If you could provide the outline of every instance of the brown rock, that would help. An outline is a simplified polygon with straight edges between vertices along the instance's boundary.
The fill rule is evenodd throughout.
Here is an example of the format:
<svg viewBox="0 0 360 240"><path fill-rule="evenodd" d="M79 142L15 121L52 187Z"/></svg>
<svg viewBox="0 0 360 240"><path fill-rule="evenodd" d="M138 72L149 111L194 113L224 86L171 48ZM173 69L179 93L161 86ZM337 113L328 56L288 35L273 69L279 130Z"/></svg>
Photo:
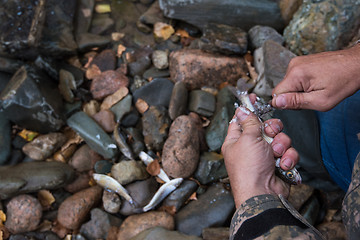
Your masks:
<svg viewBox="0 0 360 240"><path fill-rule="evenodd" d="M294 14L302 4L303 0L280 0L279 3L279 5L282 17L284 20L286 25L289 23L292 18Z"/></svg>
<svg viewBox="0 0 360 240"><path fill-rule="evenodd" d="M197 49L184 49L172 52L170 55L169 64L170 75L172 80L176 82L179 81L183 81L189 90L197 89L203 86L209 86L218 88L220 84L226 81L235 85L237 80L242 76L245 76L247 72L245 62L243 58L231 57L206 53Z"/></svg>
<svg viewBox="0 0 360 240"><path fill-rule="evenodd" d="M95 120L104 130L105 131L109 133L113 132L115 127L116 123L114 119L114 114L112 111L108 110L101 110L101 111L97 113L92 116Z"/></svg>
<svg viewBox="0 0 360 240"><path fill-rule="evenodd" d="M87 188L90 187L89 184L91 178L88 173L81 173L72 183L68 184L65 188L65 190L71 193L75 193Z"/></svg>
<svg viewBox="0 0 360 240"><path fill-rule="evenodd" d="M115 70L116 66L116 55L114 51L110 49L105 49L107 50L104 50L93 59L90 66L95 65L99 68L101 72L103 72L109 70Z"/></svg>
<svg viewBox="0 0 360 240"><path fill-rule="evenodd" d="M119 88L124 86L127 87L129 83L129 81L127 77L123 74L117 71L109 70L104 72L103 72L98 76L95 77L92 81L90 88L90 90L92 94L95 99L100 100L111 94L115 93Z"/></svg>
<svg viewBox="0 0 360 240"><path fill-rule="evenodd" d="M174 178L182 177L185 178L190 177L196 169L199 159L199 138L193 136L198 136L198 130L195 122L190 116L182 115L175 119L170 128L169 135L164 145L162 155L162 163L164 171L170 176Z"/></svg>
<svg viewBox="0 0 360 240"><path fill-rule="evenodd" d="M11 199L7 205L7 211L6 213L7 219L5 223L5 227L12 233L14 234L31 231L35 230L40 222L42 215L42 207L39 201L35 198L29 195L22 194Z"/></svg>
<svg viewBox="0 0 360 240"><path fill-rule="evenodd" d="M69 229L78 229L81 225L87 218L90 211L95 205L97 205L101 198L102 188L98 186L93 186L95 187L88 188L84 190L80 191L69 197L63 202L61 204L58 210L57 221L63 226Z"/></svg>
<svg viewBox="0 0 360 240"><path fill-rule="evenodd" d="M74 154L70 162L69 163L73 168L80 172L87 171L93 169L94 166L96 162L102 159L102 158L99 154L92 150L89 146L85 144L86 145L81 146Z"/></svg>
<svg viewBox="0 0 360 240"><path fill-rule="evenodd" d="M174 230L174 218L169 214L165 212L152 211L145 213L136 215L132 215L126 218L120 227L117 237L117 240L126 240L130 239L135 236L139 233L147 229L158 226L163 227L169 230Z"/></svg>

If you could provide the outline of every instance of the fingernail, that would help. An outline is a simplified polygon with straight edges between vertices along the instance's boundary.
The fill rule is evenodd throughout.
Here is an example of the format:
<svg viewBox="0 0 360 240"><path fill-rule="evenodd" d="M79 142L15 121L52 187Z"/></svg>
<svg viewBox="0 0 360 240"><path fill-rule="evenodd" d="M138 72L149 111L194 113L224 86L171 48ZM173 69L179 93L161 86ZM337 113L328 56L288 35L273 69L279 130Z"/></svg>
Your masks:
<svg viewBox="0 0 360 240"><path fill-rule="evenodd" d="M271 122L269 123L271 124L269 124L274 133L279 133L280 131L281 130L279 125L275 123Z"/></svg>
<svg viewBox="0 0 360 240"><path fill-rule="evenodd" d="M277 154L282 155L284 150L284 147L280 144L275 144L273 147L273 149Z"/></svg>
<svg viewBox="0 0 360 240"><path fill-rule="evenodd" d="M280 107L285 107L286 105L286 101L284 95L279 95L278 97L277 95L275 102L276 102L276 106L282 108Z"/></svg>
<svg viewBox="0 0 360 240"><path fill-rule="evenodd" d="M286 158L282 161L282 162L284 166L288 168L289 169L293 168L292 167L292 161L290 159Z"/></svg>
<svg viewBox="0 0 360 240"><path fill-rule="evenodd" d="M244 121L250 114L250 111L247 109L241 106L239 108L240 110L237 115L237 117L238 117L240 121Z"/></svg>

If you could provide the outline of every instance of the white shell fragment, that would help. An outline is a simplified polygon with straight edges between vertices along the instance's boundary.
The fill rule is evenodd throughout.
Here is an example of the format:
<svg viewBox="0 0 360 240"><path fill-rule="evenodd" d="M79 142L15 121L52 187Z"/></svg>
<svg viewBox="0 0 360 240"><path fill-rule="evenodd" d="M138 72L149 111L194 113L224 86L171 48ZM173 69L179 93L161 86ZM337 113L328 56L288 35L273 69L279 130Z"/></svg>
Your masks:
<svg viewBox="0 0 360 240"><path fill-rule="evenodd" d="M126 199L130 204L134 204L134 202L128 192L118 181L111 177L103 174L99 174L95 173L94 172L93 177L97 184L104 188L115 192Z"/></svg>
<svg viewBox="0 0 360 240"><path fill-rule="evenodd" d="M160 202L172 192L182 183L183 179L184 178L176 178L162 185L155 194L154 196L148 204L144 207L143 206L143 211L146 212L157 206Z"/></svg>
<svg viewBox="0 0 360 240"><path fill-rule="evenodd" d="M144 152L142 150L139 155L140 159L143 161L146 166L151 163L151 162L155 160L150 156ZM161 167L160 172L157 176L162 180L167 183L168 182L170 182L170 179L169 178L163 169Z"/></svg>

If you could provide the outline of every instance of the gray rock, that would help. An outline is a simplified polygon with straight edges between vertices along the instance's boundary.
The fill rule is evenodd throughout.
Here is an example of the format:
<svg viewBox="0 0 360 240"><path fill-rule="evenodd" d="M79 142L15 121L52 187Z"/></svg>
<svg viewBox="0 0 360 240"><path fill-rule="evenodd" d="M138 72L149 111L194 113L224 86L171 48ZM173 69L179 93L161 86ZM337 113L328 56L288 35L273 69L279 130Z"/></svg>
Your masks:
<svg viewBox="0 0 360 240"><path fill-rule="evenodd" d="M99 174L107 174L111 172L111 169L113 165L110 161L104 160L99 160L101 161L97 161L94 166L94 171Z"/></svg>
<svg viewBox="0 0 360 240"><path fill-rule="evenodd" d="M81 111L74 114L67 120L67 124L82 137L89 146L92 149L104 157L109 159L115 157L118 152L118 149L114 141L110 137L109 135L105 133L103 129L91 118L84 112Z"/></svg>
<svg viewBox="0 0 360 240"><path fill-rule="evenodd" d="M160 70L154 67L151 67L144 72L143 77L145 79L149 79L162 78L166 78L170 76L169 70L167 69Z"/></svg>
<svg viewBox="0 0 360 240"><path fill-rule="evenodd" d="M177 213L179 210L196 190L198 186L196 182L189 180L184 180L180 186L167 197L164 199L163 206L174 207Z"/></svg>
<svg viewBox="0 0 360 240"><path fill-rule="evenodd" d="M133 76L139 75L141 76L151 65L151 60L149 56L145 56L135 61L128 64L129 75L135 77Z"/></svg>
<svg viewBox="0 0 360 240"><path fill-rule="evenodd" d="M226 136L229 123L231 119L231 117L229 117L229 112L232 110L229 110L224 106L214 114L214 116L212 119L210 124L206 130L206 136L205 134L207 144L210 150L213 151L219 151L224 141Z"/></svg>
<svg viewBox="0 0 360 240"><path fill-rule="evenodd" d="M202 238L196 236L192 236L181 233L177 231L171 231L166 229L162 227L154 227L143 231L132 238L130 239L133 240L157 240L161 239L182 240L201 240Z"/></svg>
<svg viewBox="0 0 360 240"><path fill-rule="evenodd" d="M27 163L21 163L17 165L13 166L0 167L0 199L6 199L17 194L35 192L41 189L56 189L64 186L69 183L74 179L75 175L74 170L67 164L59 162L31 162Z"/></svg>
<svg viewBox="0 0 360 240"><path fill-rule="evenodd" d="M160 2L156 0L148 9L145 13L141 15L140 20L143 23L149 25L153 25L157 22L165 22L165 24L168 20L165 19L163 13L160 8L159 3Z"/></svg>
<svg viewBox="0 0 360 240"><path fill-rule="evenodd" d="M104 210L109 213L114 213L112 214L118 213L119 210L121 206L121 202L122 204L120 197L117 193L113 192L110 192L104 189L102 198Z"/></svg>
<svg viewBox="0 0 360 240"><path fill-rule="evenodd" d="M110 109L115 115L115 121L117 122L121 121L125 114L129 113L131 111L132 107L132 99L133 99L132 95L128 94L127 96L117 103L110 108Z"/></svg>
<svg viewBox="0 0 360 240"><path fill-rule="evenodd" d="M200 236L202 232L202 229L210 227L218 227L223 226L233 214L235 207L233 198L231 192L227 190L220 184L217 184L212 186L203 194L199 196L197 201L192 201L178 212L175 217L176 229L181 232L186 234Z"/></svg>
<svg viewBox="0 0 360 240"><path fill-rule="evenodd" d="M138 89L133 93L134 101L135 102L140 98L146 102L151 106L161 106L168 107L169 105L170 100L174 84L169 80L165 78L158 78L153 80L149 83L145 85Z"/></svg>
<svg viewBox="0 0 360 240"><path fill-rule="evenodd" d="M10 236L9 240L21 240L28 239L47 240L61 240L54 232L50 231L47 231L43 232L31 232L20 234L14 234Z"/></svg>
<svg viewBox="0 0 360 240"><path fill-rule="evenodd" d="M0 72L4 72L13 74L14 73L25 63L17 59L1 56L0 57Z"/></svg>
<svg viewBox="0 0 360 240"><path fill-rule="evenodd" d="M89 33L81 33L76 37L77 45L78 43L78 48L80 52L84 52L90 49L96 47L100 47L98 48L104 47L111 42L111 37L109 36L105 36L97 35Z"/></svg>
<svg viewBox="0 0 360 240"><path fill-rule="evenodd" d="M282 35L278 33L275 29L268 26L263 26L257 25L253 27L248 31L248 32L250 43L253 49L256 49L261 47L265 41L270 40L272 40L277 43L281 45L283 45L284 41L284 39Z"/></svg>
<svg viewBox="0 0 360 240"><path fill-rule="evenodd" d="M134 181L139 180L143 180L149 177L149 175L146 170L146 166L140 161L130 160L128 161L124 160L112 166L111 173L112 177L116 179L120 184L125 185Z"/></svg>
<svg viewBox="0 0 360 240"><path fill-rule="evenodd" d="M25 128L44 133L55 131L60 129L64 123L61 113L62 113L62 99L56 85L52 81L51 79L41 72L29 66L22 66L14 75L0 95L0 99L2 102L2 107L7 118L13 122Z"/></svg>
<svg viewBox="0 0 360 240"><path fill-rule="evenodd" d="M106 14L95 14L93 18L91 24L91 26L89 32L93 34L97 34L99 35L103 34L113 27L115 23L113 19L109 16Z"/></svg>
<svg viewBox="0 0 360 240"><path fill-rule="evenodd" d="M200 161L197 169L194 176L200 183L205 185L211 182L214 182L222 178L223 178L227 177L227 173L225 165L223 156L220 154L213 152L204 152L200 157Z"/></svg>
<svg viewBox="0 0 360 240"><path fill-rule="evenodd" d="M286 43L291 51L298 55L309 54L326 51L331 51L340 49L348 45L349 42L358 30L360 23L360 2L349 0L338 0L318 1L313 0L309 1L304 1L302 5L294 15L291 21L284 31L284 36Z"/></svg>
<svg viewBox="0 0 360 240"><path fill-rule="evenodd" d="M154 66L159 70L168 68L169 64L168 57L168 53L167 51L159 50L155 50L152 54L152 61Z"/></svg>
<svg viewBox="0 0 360 240"><path fill-rule="evenodd" d="M77 13L75 17L76 22L75 20L74 29L75 35L78 35L83 33L87 33L90 28L95 4L95 0L81 0L79 1L78 2Z"/></svg>
<svg viewBox="0 0 360 240"><path fill-rule="evenodd" d="M192 111L197 113L206 117L210 117L214 114L216 101L215 96L210 93L200 90L194 90L190 92L189 99L189 105L188 107L189 111Z"/></svg>
<svg viewBox="0 0 360 240"><path fill-rule="evenodd" d="M255 87L254 91L257 95L266 99L267 98L271 97L272 89L282 80L286 73L287 67L291 59L296 56L296 55L284 47L277 43L271 40L269 40L264 43L262 47L256 50L254 54L255 61L254 62L255 67L260 77L259 81Z"/></svg>
<svg viewBox="0 0 360 240"><path fill-rule="evenodd" d="M11 150L11 125L8 119L6 119L5 114L1 112L0 113L0 166L6 162L10 156Z"/></svg>
<svg viewBox="0 0 360 240"><path fill-rule="evenodd" d="M135 156L138 156L140 152L145 150L144 138L143 137L141 130L137 128L133 128L131 127L125 129L126 134L130 136L132 139L131 143L130 144Z"/></svg>
<svg viewBox="0 0 360 240"><path fill-rule="evenodd" d="M172 120L176 119L178 116L183 115L187 113L188 96L188 92L186 87L184 83L182 82L176 82L173 89L169 105L169 115Z"/></svg>
<svg viewBox="0 0 360 240"><path fill-rule="evenodd" d="M130 113L125 114L120 123L121 125L122 126L127 128L128 127L135 127L138 122L140 118L140 115L138 111L134 108L129 112Z"/></svg>

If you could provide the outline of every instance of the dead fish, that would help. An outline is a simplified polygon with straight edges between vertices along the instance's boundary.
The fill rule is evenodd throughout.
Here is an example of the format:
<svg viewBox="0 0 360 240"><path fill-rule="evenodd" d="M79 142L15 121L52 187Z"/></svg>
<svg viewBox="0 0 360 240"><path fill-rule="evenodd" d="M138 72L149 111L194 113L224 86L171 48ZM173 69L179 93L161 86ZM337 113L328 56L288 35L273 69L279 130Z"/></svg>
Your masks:
<svg viewBox="0 0 360 240"><path fill-rule="evenodd" d="M142 212L146 212L152 209L157 206L160 202L172 192L182 183L183 179L184 178L175 178L164 184L160 187L151 200L147 205L142 208Z"/></svg>
<svg viewBox="0 0 360 240"><path fill-rule="evenodd" d="M134 159L134 155L129 145L128 145L126 141L126 137L124 135L121 131L119 124L120 123L117 123L114 130L114 138L120 150L124 155L126 157L129 159Z"/></svg>
<svg viewBox="0 0 360 240"><path fill-rule="evenodd" d="M95 173L94 172L93 177L97 184L104 188L105 189L110 190L115 192L126 199L130 204L134 205L134 201L133 200L126 189L121 185L118 181L111 177L103 174L99 174Z"/></svg>
<svg viewBox="0 0 360 240"><path fill-rule="evenodd" d="M146 153L142 151L141 151L139 155L139 158L143 161L146 166L155 160L152 157ZM166 183L170 181L169 177L168 176L162 168L161 167L160 172L157 176L165 182L166 182Z"/></svg>

